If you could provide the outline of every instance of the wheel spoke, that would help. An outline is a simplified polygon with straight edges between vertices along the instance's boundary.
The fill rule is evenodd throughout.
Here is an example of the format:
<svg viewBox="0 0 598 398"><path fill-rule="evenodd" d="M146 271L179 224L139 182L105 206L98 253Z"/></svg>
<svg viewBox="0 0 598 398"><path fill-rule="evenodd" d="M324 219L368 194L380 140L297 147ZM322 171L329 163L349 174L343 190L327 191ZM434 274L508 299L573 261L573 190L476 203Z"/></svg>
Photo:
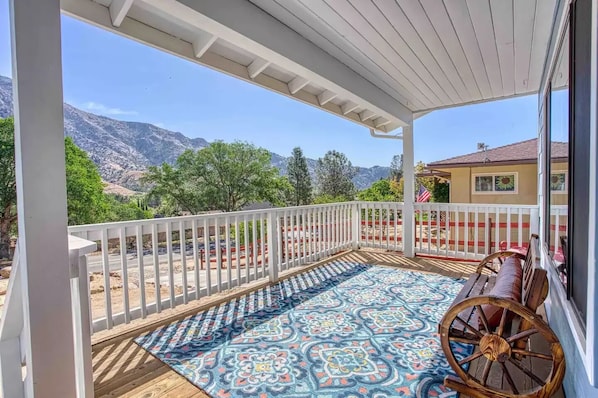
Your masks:
<svg viewBox="0 0 598 398"><path fill-rule="evenodd" d="M506 323L507 316L508 310L505 308L503 308L503 310L499 326L498 328L497 335L502 337Z"/></svg>
<svg viewBox="0 0 598 398"><path fill-rule="evenodd" d="M538 329L533 328L521 332L507 338L507 342L511 343L518 340L529 337L530 336L534 334L538 333Z"/></svg>
<svg viewBox="0 0 598 398"><path fill-rule="evenodd" d="M523 366L520 362L513 358L509 358L510 362L524 373L533 380L540 386L542 386L546 384L544 380L543 380L538 376L534 374L531 370Z"/></svg>
<svg viewBox="0 0 598 398"><path fill-rule="evenodd" d="M479 340L475 340L469 339L464 338L455 336L449 336L449 340L454 342L466 344L475 345L479 345Z"/></svg>
<svg viewBox="0 0 598 398"><path fill-rule="evenodd" d="M485 330L489 333L491 332L489 328L488 321L485 314L480 305L476 305L476 308L478 312L484 326Z"/></svg>
<svg viewBox="0 0 598 398"><path fill-rule="evenodd" d="M458 362L459 365L463 365L472 361L482 356L484 354L480 351L478 351L463 359Z"/></svg>
<svg viewBox="0 0 598 398"><path fill-rule="evenodd" d="M499 362L501 366L505 377L512 390L515 394L519 394L519 392L507 368L505 364L501 362Z"/></svg>
<svg viewBox="0 0 598 398"><path fill-rule="evenodd" d="M512 352L516 354L521 354L519 355L534 357L546 360L552 360L553 358L551 355L535 352L525 350L516 348L512 348Z"/></svg>
<svg viewBox="0 0 598 398"><path fill-rule="evenodd" d="M481 383L484 386L486 386L487 379L493 363L494 362L487 358L486 357L486 362L483 371Z"/></svg>
<svg viewBox="0 0 598 398"><path fill-rule="evenodd" d="M468 323L458 316L455 319L462 323L466 328L471 330L477 337L481 339L483 336L484 335L477 330L477 329L470 325Z"/></svg>

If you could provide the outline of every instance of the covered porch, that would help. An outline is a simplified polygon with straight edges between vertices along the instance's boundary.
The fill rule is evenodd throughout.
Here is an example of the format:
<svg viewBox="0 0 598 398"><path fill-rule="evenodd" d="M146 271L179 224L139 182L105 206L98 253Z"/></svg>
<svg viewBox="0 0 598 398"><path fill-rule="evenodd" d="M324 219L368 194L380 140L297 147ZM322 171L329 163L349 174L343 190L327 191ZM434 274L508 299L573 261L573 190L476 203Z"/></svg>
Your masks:
<svg viewBox="0 0 598 398"><path fill-rule="evenodd" d="M403 256L357 251L342 255L350 259L386 262L437 273L464 272L469 265L445 260L474 260L503 247L523 246L532 232L542 235L541 261L552 283L547 316L556 323L569 365L564 387L569 394L596 392L595 241L596 189L587 192L589 211L583 226L589 235L585 250L587 314L581 322L560 283L561 277L550 256L551 224L549 220L552 207L540 194L537 206L414 203L415 191L413 134L413 120L435 110L529 94L544 94L553 69L561 37L569 18L569 0L501 2L443 1L441 7L430 1L343 1L292 2L232 0L207 1L173 0L10 0L15 110L19 237L16 265L20 276L11 284L0 327L2 387L5 397L88 397L125 389L130 394L148 383L173 386L159 391L201 396L133 346L127 331L117 340L99 341L101 333L110 333L177 308L256 283L276 283L284 274L345 251L368 247L400 252ZM373 137L401 140L405 175L405 203L348 203L75 227L67 229L60 22L61 12L195 63L202 64L363 125ZM598 5L595 0L578 0L588 11L591 53L587 63L589 129L596 131L596 68ZM546 108L540 103L538 193L545 184ZM589 136L590 156L577 165L588 170L590 187L596 186L596 133ZM95 293L87 278L95 272L104 286ZM140 365L128 374L121 359L133 358ZM417 259L416 254L433 255L443 260ZM148 372L147 378L138 378L139 372Z"/></svg>

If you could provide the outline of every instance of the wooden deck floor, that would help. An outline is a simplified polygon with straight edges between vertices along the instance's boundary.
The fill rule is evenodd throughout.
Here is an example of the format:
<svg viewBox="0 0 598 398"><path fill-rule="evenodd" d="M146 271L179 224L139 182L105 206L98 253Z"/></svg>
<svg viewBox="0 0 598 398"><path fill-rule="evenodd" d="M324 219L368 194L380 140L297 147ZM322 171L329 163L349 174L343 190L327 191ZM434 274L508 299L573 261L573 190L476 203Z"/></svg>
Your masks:
<svg viewBox="0 0 598 398"><path fill-rule="evenodd" d="M170 368L134 343L133 339L143 333L226 301L266 285L266 282L259 282L242 289L237 289L227 293L209 297L173 310L164 311L145 320L128 325L124 325L107 332L94 335L93 357L95 397L155 397L170 398L174 397L187 398L210 397L204 393ZM410 259L394 254L371 250L360 250L339 255L320 263L324 264L335 259L372 264L391 266L441 274L449 276L459 276L471 274L475 268L475 264L422 258ZM305 271L308 266L284 275L282 277Z"/></svg>

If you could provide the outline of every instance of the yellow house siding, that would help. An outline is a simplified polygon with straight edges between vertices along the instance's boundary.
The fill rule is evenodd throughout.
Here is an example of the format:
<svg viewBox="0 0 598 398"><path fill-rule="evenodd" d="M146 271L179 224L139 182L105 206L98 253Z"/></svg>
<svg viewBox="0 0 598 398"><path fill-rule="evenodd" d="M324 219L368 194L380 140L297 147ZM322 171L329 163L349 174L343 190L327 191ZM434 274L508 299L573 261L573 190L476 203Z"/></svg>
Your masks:
<svg viewBox="0 0 598 398"><path fill-rule="evenodd" d="M497 166L486 166L466 167L439 169L451 174L450 201L452 203L508 204L532 205L537 203L537 164L532 164L507 165ZM510 194L506 193L497 194L489 193L479 193L473 192L473 176L477 174L512 174L517 173L517 193ZM554 200L554 204L566 204L567 199L567 195L562 194L553 195ZM555 163L554 170L567 170L567 163Z"/></svg>

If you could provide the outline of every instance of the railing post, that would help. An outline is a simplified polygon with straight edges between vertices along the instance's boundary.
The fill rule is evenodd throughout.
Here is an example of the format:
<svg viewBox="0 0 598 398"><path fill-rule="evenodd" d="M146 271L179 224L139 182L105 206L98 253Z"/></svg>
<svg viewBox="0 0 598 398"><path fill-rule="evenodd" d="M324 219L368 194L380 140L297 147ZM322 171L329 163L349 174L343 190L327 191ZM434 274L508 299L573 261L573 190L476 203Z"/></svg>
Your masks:
<svg viewBox="0 0 598 398"><path fill-rule="evenodd" d="M353 202L352 205L352 249L356 250L359 249L361 236L361 210L359 202Z"/></svg>
<svg viewBox="0 0 598 398"><path fill-rule="evenodd" d="M75 369L77 398L93 398L94 394L91 339L92 325L90 310L91 306L91 299L89 285L89 276L87 262L87 254L96 250L97 246L94 242L88 241L77 237L69 236L69 252L71 283L71 298L73 309L72 313L75 350Z"/></svg>
<svg viewBox="0 0 598 398"><path fill-rule="evenodd" d="M531 235L532 234L538 234L539 232L539 221L540 223L539 216L539 208L537 207L530 210L530 237Z"/></svg>
<svg viewBox="0 0 598 398"><path fill-rule="evenodd" d="M267 223L267 230L268 238L267 236L268 264L268 269L269 279L271 283L276 283L278 280L278 237L280 229L276 210L271 210L268 212Z"/></svg>

